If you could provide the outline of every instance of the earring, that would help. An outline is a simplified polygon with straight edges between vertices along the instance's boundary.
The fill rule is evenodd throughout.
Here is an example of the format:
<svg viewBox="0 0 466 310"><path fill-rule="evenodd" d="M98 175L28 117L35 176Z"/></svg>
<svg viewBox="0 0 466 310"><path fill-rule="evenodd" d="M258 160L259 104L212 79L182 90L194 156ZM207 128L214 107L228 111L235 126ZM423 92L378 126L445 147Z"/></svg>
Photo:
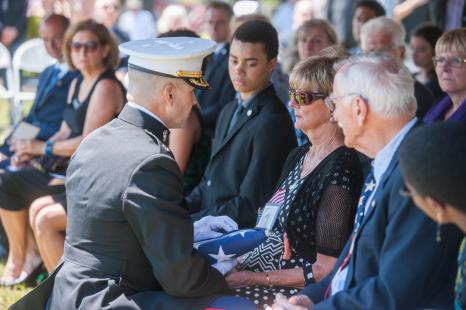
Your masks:
<svg viewBox="0 0 466 310"><path fill-rule="evenodd" d="M329 122L332 123L336 123L337 121L334 116L333 111L330 115Z"/></svg>
<svg viewBox="0 0 466 310"><path fill-rule="evenodd" d="M442 238L441 237L441 226L442 226L440 218L440 214L438 212L437 214L437 220L436 235L436 239L435 239L437 243L440 243Z"/></svg>

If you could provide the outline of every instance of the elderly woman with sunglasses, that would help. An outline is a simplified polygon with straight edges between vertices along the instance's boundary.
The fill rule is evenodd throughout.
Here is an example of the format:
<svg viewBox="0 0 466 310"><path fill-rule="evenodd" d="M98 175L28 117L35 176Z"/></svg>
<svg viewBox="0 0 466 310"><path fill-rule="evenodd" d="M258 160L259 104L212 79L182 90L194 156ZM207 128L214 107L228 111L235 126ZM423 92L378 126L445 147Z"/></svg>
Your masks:
<svg viewBox="0 0 466 310"><path fill-rule="evenodd" d="M64 232L66 227L66 200L63 183L55 185L54 175L60 174L64 175L69 159L85 136L114 118L123 107L125 100L125 90L113 73L118 61L118 52L116 44L105 26L94 21L88 20L72 25L65 35L64 55L68 65L73 69L80 71L81 75L72 82L60 130L46 142L36 140L28 141L17 141L13 146L15 153L12 163L24 167L18 171L0 173L0 216L8 238L10 251L7 262L0 284L6 286L10 286L31 280L35 270L39 267L43 259L48 270L51 271L63 253ZM31 227L29 227L28 211L31 215Z"/></svg>
<svg viewBox="0 0 466 310"><path fill-rule="evenodd" d="M258 223L262 222L261 215L273 218L270 214L276 213L267 237L264 242L242 257L241 262L226 278L228 284L235 289L238 295L251 299L262 306L273 303L274 295L279 292L288 296L295 294L305 285L320 280L330 272L352 229L355 212L362 182L361 166L356 152L345 147L342 131L333 120L331 110L324 100L331 93L335 71L332 66L339 58L320 56L313 56L299 63L292 72L290 78L290 104L296 114L295 127L301 129L309 138L312 143L297 148L290 153L284 167L282 175L274 194L267 204L259 212Z"/></svg>
<svg viewBox="0 0 466 310"><path fill-rule="evenodd" d="M441 89L448 95L444 98L427 113L424 118L424 122L429 123L436 121L455 121L466 122L466 28L462 28L445 32L439 39L436 44L435 51L436 56L433 59L438 80Z"/></svg>

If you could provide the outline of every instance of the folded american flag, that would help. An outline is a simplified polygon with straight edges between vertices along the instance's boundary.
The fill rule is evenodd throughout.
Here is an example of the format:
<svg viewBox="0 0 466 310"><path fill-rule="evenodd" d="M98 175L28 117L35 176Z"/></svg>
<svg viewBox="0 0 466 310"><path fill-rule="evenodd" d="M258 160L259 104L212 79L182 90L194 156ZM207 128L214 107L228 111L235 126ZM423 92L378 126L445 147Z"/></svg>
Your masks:
<svg viewBox="0 0 466 310"><path fill-rule="evenodd" d="M219 237L200 241L194 243L194 248L204 255L208 262L212 264L233 259L245 254L259 245L266 239L266 234L264 229L260 228L255 228L253 229L244 229L230 232Z"/></svg>

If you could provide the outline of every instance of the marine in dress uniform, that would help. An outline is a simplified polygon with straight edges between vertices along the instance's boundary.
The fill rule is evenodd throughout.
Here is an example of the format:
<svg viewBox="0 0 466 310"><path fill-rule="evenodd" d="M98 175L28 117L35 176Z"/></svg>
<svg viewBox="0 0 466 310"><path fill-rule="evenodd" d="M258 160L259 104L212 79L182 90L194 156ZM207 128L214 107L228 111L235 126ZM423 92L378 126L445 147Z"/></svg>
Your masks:
<svg viewBox="0 0 466 310"><path fill-rule="evenodd" d="M168 147L168 129L183 126L195 101L193 88L205 88L209 86L202 77L201 67L203 59L215 49L214 41L195 38L174 37L127 42L121 45L120 50L129 56L129 77L128 102L118 118L89 135L81 144L74 156L67 172L68 225L63 259L52 275L26 298L12 308L24 309L48 302L51 309L203 309L229 290L222 274L208 264L204 258L193 247L193 225L188 212L181 205L183 198L181 173Z"/></svg>

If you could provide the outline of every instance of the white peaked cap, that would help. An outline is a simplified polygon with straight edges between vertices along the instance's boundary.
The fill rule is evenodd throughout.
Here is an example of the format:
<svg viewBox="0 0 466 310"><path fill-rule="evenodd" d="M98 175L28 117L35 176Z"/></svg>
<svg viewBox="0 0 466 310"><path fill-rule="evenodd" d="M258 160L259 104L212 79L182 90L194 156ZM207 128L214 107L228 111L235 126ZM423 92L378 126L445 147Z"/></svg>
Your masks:
<svg viewBox="0 0 466 310"><path fill-rule="evenodd" d="M148 73L158 75L178 78L182 78L189 84L196 88L205 89L209 87L208 83L203 78L203 68L204 58L213 52L216 47L216 43L211 40L189 37L166 37L162 38L155 38L131 41L122 44L118 47L122 53L129 55L129 67L138 70Z"/></svg>

